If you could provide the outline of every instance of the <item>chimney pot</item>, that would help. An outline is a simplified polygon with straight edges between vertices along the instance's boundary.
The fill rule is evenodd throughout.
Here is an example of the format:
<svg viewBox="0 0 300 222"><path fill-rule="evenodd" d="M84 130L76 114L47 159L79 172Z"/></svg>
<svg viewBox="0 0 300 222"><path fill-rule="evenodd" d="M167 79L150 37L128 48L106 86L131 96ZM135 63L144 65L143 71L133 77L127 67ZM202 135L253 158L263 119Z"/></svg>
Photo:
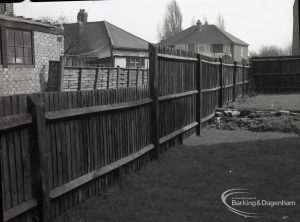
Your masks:
<svg viewBox="0 0 300 222"><path fill-rule="evenodd" d="M200 20L198 20L196 24L197 28L197 32L200 32L201 30L201 28L202 24Z"/></svg>
<svg viewBox="0 0 300 222"><path fill-rule="evenodd" d="M85 11L85 9L80 9L77 15L77 19L78 23L87 23L87 19L88 15Z"/></svg>

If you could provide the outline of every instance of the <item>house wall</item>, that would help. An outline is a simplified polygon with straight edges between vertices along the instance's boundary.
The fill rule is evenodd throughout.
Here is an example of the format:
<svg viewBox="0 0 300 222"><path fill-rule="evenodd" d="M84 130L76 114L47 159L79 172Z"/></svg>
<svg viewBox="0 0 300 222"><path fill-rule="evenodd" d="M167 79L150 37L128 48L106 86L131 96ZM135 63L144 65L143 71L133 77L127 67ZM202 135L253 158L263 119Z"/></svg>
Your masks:
<svg viewBox="0 0 300 222"><path fill-rule="evenodd" d="M248 59L248 48L247 46L235 45L233 47L233 58L234 60L239 62L242 61L242 58L247 59ZM241 50L243 47L243 54L241 54Z"/></svg>
<svg viewBox="0 0 300 222"><path fill-rule="evenodd" d="M27 67L21 65L9 66L6 68L0 67L0 96L15 94L33 93L36 92L45 91L48 81L48 77L49 61L59 61L59 56L63 53L64 47L64 40L62 35L57 35L53 34L34 31L33 33L34 43L35 65Z"/></svg>
<svg viewBox="0 0 300 222"><path fill-rule="evenodd" d="M115 64L114 62L116 68L118 65L119 67L124 68L126 68L126 58L115 58Z"/></svg>

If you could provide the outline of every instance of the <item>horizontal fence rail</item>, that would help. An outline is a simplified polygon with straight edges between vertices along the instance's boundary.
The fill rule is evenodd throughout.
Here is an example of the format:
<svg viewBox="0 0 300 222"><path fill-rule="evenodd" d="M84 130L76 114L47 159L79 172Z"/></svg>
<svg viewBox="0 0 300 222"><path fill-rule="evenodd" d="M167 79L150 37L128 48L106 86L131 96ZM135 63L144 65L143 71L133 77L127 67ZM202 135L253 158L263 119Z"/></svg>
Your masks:
<svg viewBox="0 0 300 222"><path fill-rule="evenodd" d="M250 89L250 67L244 64L232 63L225 63L221 60L211 58L194 53L149 45L150 66L148 80L148 84L138 84L133 87L116 87L112 89L47 92L27 95L0 97L0 111L1 187L3 215L4 221L49 221L86 199L100 192L104 188L118 181L123 172L137 170L153 159L159 159L160 153L177 143L182 143L184 139L196 132L199 136L202 127L214 116L215 109L235 100L248 94ZM98 68L85 67L96 72Z"/></svg>
<svg viewBox="0 0 300 222"><path fill-rule="evenodd" d="M300 56L279 56L277 57L253 57L251 61L252 65L252 71L253 83L256 91L300 91Z"/></svg>

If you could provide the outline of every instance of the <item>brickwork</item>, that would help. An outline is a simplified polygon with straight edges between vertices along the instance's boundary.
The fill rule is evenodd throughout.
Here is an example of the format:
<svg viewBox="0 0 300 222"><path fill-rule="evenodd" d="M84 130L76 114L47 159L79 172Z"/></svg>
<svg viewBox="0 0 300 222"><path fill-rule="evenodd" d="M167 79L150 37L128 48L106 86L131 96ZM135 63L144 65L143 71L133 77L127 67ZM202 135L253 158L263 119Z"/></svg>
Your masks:
<svg viewBox="0 0 300 222"><path fill-rule="evenodd" d="M0 14L3 14L13 16L14 14L14 8L13 3L0 3Z"/></svg>
<svg viewBox="0 0 300 222"><path fill-rule="evenodd" d="M10 66L10 65L6 68L0 67L0 96L15 94L19 94L32 93L36 92L45 91L47 87L48 77L49 61L59 61L59 56L63 53L64 47L64 43L63 36L48 33L36 32L33 33L34 43L35 64L31 66L18 65Z"/></svg>

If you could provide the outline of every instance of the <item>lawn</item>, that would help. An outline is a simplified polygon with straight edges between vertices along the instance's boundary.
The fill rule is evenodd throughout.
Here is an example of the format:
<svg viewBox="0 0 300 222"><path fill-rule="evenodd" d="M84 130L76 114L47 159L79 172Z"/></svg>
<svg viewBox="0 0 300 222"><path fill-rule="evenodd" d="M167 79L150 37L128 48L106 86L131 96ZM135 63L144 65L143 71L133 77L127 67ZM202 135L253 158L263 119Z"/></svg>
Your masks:
<svg viewBox="0 0 300 222"><path fill-rule="evenodd" d="M299 93L297 94L280 94L282 95L274 94L275 95L269 94L261 94L248 98L245 100L241 100L236 102L232 104L234 108L241 109L246 109L267 110L293 110L300 111L300 95Z"/></svg>
<svg viewBox="0 0 300 222"><path fill-rule="evenodd" d="M165 222L200 221L208 222L215 221L229 222L248 221L297 221L300 217L300 147L300 138L294 134L272 133L258 133L246 131L225 131L206 128L202 131L202 138L193 137L186 141L184 145L175 146L161 156L160 160L152 162L138 172L127 176L118 184L57 218L56 222L67 221L120 221L124 222L145 221ZM224 191L235 188L246 188L259 197L268 200L287 200L296 201L296 207L283 207L263 208L263 217L259 219L246 219L227 210L221 201L221 195Z"/></svg>

